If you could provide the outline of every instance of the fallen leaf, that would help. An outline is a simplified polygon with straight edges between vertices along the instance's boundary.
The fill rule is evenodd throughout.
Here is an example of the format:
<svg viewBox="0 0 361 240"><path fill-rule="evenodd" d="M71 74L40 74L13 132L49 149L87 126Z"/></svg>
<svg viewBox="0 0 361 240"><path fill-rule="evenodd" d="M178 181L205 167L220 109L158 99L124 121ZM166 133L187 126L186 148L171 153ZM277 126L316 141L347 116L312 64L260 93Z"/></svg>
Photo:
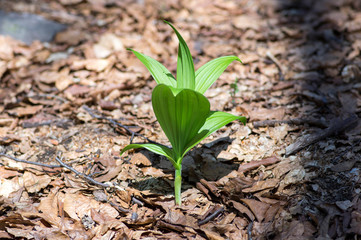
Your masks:
<svg viewBox="0 0 361 240"><path fill-rule="evenodd" d="M43 107L42 105L36 105L38 106L34 106L20 107L16 108L6 111L11 115L13 115L18 117L22 117L26 116L33 115L40 111Z"/></svg>
<svg viewBox="0 0 361 240"><path fill-rule="evenodd" d="M232 203L233 207L237 210L242 214L244 214L249 217L249 219L253 221L255 219L255 215L245 206L241 203L231 200L230 203Z"/></svg>
<svg viewBox="0 0 361 240"><path fill-rule="evenodd" d="M6 169L4 166L0 166L0 178L5 179L10 178L21 175L22 174L17 171L14 171Z"/></svg>
<svg viewBox="0 0 361 240"><path fill-rule="evenodd" d="M24 186L29 193L39 192L42 189L48 186L51 181L51 177L50 177L47 175L42 175L38 176L27 171L25 171L25 172L23 175L24 182Z"/></svg>
<svg viewBox="0 0 361 240"><path fill-rule="evenodd" d="M76 84L74 85L73 85L65 90L64 94L69 94L73 96L77 96L85 94L89 92L90 90L90 88L89 87Z"/></svg>
<svg viewBox="0 0 361 240"><path fill-rule="evenodd" d="M248 111L251 119L252 121L256 121L272 119L282 120L284 118L285 114L285 109L283 108L270 109L262 108L258 108L250 111Z"/></svg>
<svg viewBox="0 0 361 240"><path fill-rule="evenodd" d="M18 180L22 179L20 178L14 178L10 180L1 178L0 181L0 196L2 196L6 198L9 198L10 194L17 191L23 187L19 184Z"/></svg>
<svg viewBox="0 0 361 240"><path fill-rule="evenodd" d="M256 217L258 222L262 222L265 217L266 213L270 206L269 204L261 202L257 200L251 199L242 199L240 200L249 206L249 207L252 211Z"/></svg>
<svg viewBox="0 0 361 240"><path fill-rule="evenodd" d="M130 161L131 163L136 165L139 166L151 166L152 164L148 157L147 156L143 154L138 152L139 153L135 153L132 157Z"/></svg>
<svg viewBox="0 0 361 240"><path fill-rule="evenodd" d="M80 42L80 41L84 40L86 36L84 32L79 30L69 29L64 31L63 31L56 34L55 39L54 37L55 42L60 43L65 43L73 46L79 44Z"/></svg>
<svg viewBox="0 0 361 240"><path fill-rule="evenodd" d="M14 55L13 52L13 48L11 44L12 39L9 37L0 35L0 58L4 60L9 60L13 59Z"/></svg>
<svg viewBox="0 0 361 240"><path fill-rule="evenodd" d="M280 180L278 179L266 179L268 180L258 181L249 188L242 189L242 192L249 193L251 192L255 192L267 189L274 188L279 184Z"/></svg>
<svg viewBox="0 0 361 240"><path fill-rule="evenodd" d="M146 177L147 175L152 176L158 178L156 177L161 177L165 175L161 169L159 169L152 167L144 167L146 168L142 168L141 170Z"/></svg>

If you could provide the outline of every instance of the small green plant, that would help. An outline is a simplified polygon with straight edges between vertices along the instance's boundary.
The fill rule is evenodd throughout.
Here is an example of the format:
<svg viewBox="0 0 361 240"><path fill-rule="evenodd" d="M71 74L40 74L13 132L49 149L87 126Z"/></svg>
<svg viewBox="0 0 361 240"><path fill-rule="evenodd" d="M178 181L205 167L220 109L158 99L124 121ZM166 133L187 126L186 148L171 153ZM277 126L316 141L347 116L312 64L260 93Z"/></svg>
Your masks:
<svg viewBox="0 0 361 240"><path fill-rule="evenodd" d="M235 83L230 84L231 90L230 89L230 94L232 98L232 103L234 106L235 102L235 96L239 91L238 85L239 79L236 78L234 82Z"/></svg>
<svg viewBox="0 0 361 240"><path fill-rule="evenodd" d="M196 145L212 133L234 120L240 120L244 125L246 122L246 118L219 111L210 111L210 105L209 101L203 94L216 80L222 74L229 64L235 60L241 62L239 58L235 56L226 56L215 59L207 63L195 71L192 57L186 43L178 31L169 22L165 21L174 31L178 37L179 43L177 66L177 81L174 77L162 64L155 60L134 50L130 49L136 56L147 68L157 83L152 93L152 104L155 115L160 125L172 146L172 149L162 145L148 143L144 144L130 144L123 149L120 154L130 149L143 148L166 157L170 160L175 169L175 178L174 183L176 204L181 205L181 182L182 160L186 153Z"/></svg>

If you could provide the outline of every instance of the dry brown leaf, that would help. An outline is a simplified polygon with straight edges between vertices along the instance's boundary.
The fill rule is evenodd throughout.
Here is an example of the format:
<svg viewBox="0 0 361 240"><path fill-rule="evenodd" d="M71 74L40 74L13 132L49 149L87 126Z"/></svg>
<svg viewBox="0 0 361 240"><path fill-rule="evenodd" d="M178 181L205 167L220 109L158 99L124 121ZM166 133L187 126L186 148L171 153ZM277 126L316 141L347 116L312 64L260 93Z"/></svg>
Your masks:
<svg viewBox="0 0 361 240"><path fill-rule="evenodd" d="M21 140L18 136L11 134L3 135L2 131L1 133L0 131L0 144L5 145L7 145L15 141L19 141ZM5 132L8 132L8 128L2 128L5 129Z"/></svg>
<svg viewBox="0 0 361 240"><path fill-rule="evenodd" d="M167 222L171 224L184 225L182 226L187 225L187 220L184 214L178 209L169 209L169 210L163 219Z"/></svg>
<svg viewBox="0 0 361 240"><path fill-rule="evenodd" d="M4 166L0 166L0 178L5 179L10 178L21 175L18 171L14 171L6 169Z"/></svg>
<svg viewBox="0 0 361 240"><path fill-rule="evenodd" d="M40 111L43 107L42 105L38 105L36 106L32 106L20 107L9 110L8 111L9 114L19 117L30 116L28 115L33 115Z"/></svg>
<svg viewBox="0 0 361 240"><path fill-rule="evenodd" d="M0 61L0 79L6 71L7 69L7 63L4 61Z"/></svg>
<svg viewBox="0 0 361 240"><path fill-rule="evenodd" d="M252 199L242 199L240 200L249 206L249 207L252 211L256 217L258 222L262 222L265 217L266 213L270 206L269 204L265 203Z"/></svg>
<svg viewBox="0 0 361 240"><path fill-rule="evenodd" d="M252 121L256 121L272 119L282 120L284 118L285 114L285 109L283 108L270 109L262 108L258 108L250 111L248 111L251 119Z"/></svg>
<svg viewBox="0 0 361 240"><path fill-rule="evenodd" d="M56 88L60 91L62 91L69 87L70 85L74 83L72 79L71 80L70 76L60 76L56 79L55 84Z"/></svg>
<svg viewBox="0 0 361 240"><path fill-rule="evenodd" d="M65 43L71 45L77 45L80 41L85 40L86 35L83 31L79 30L69 29L62 32L57 33L54 40L58 43Z"/></svg>
<svg viewBox="0 0 361 240"><path fill-rule="evenodd" d="M64 194L59 192L55 189L49 193L46 197L42 198L38 207L39 211L43 212L42 213L41 217L49 223L58 227L62 226L61 225L61 221L58 204L59 201L62 201Z"/></svg>
<svg viewBox="0 0 361 240"><path fill-rule="evenodd" d="M22 188L22 182L23 182L22 178L18 178L16 177L10 180L1 178L0 181L0 197L3 196L1 197L9 198L10 194L19 190Z"/></svg>
<svg viewBox="0 0 361 240"><path fill-rule="evenodd" d="M86 86L79 85L75 84L77 85L72 85L72 86L66 89L64 93L67 94L69 94L73 96L77 96L85 94L89 92L90 90L90 88Z"/></svg>
<svg viewBox="0 0 361 240"><path fill-rule="evenodd" d="M42 175L38 176L34 174L27 171L26 171L23 176L24 182L24 186L28 192L32 193L37 192L38 192L42 189L48 186L51 181L52 180L50 176L46 175Z"/></svg>
<svg viewBox="0 0 361 240"><path fill-rule="evenodd" d="M202 229L204 233L205 233L208 238L208 239L213 240L224 240L224 238L222 237L216 232L210 230L204 229Z"/></svg>
<svg viewBox="0 0 361 240"><path fill-rule="evenodd" d="M250 220L251 218L252 222L255 218L254 214L245 206L243 204L232 200L232 201L229 202L232 203L233 207L237 210L242 214L244 214L249 217Z"/></svg>
<svg viewBox="0 0 361 240"><path fill-rule="evenodd" d="M94 53L96 58L105 58L109 56L112 52L117 51L124 50L124 47L122 42L120 38L119 38L115 35L111 33L106 33L100 37L99 43L94 45L93 47Z"/></svg>
<svg viewBox="0 0 361 240"><path fill-rule="evenodd" d="M145 176L149 175L150 176L157 177L155 178L161 177L165 175L161 169L159 169L152 167L144 167L146 168L142 168L141 170Z"/></svg>
<svg viewBox="0 0 361 240"><path fill-rule="evenodd" d="M102 214L105 219L112 219L116 218L119 214L115 209L108 204L100 203L93 199L89 197L87 197L81 194L76 194L66 193L64 199L64 211L72 218L76 220L80 220L82 217L86 215L91 216L91 209L93 208L98 210L100 214Z"/></svg>
<svg viewBox="0 0 361 240"><path fill-rule="evenodd" d="M255 192L267 189L274 188L279 184L280 180L278 179L266 179L268 180L258 181L251 187L249 188L242 189L242 192L246 192L247 193L251 192Z"/></svg>
<svg viewBox="0 0 361 240"><path fill-rule="evenodd" d="M152 164L148 157L143 154L138 152L139 153L135 153L132 157L130 161L131 163L136 165L139 166L151 166Z"/></svg>
<svg viewBox="0 0 361 240"><path fill-rule="evenodd" d="M106 68L110 67L111 64L113 64L111 60L107 59L86 59L84 65L85 63L85 68L88 70L99 72L101 72L105 70Z"/></svg>
<svg viewBox="0 0 361 240"><path fill-rule="evenodd" d="M9 60L13 59L14 55L13 52L13 48L11 43L13 40L9 37L0 35L0 58L4 60Z"/></svg>

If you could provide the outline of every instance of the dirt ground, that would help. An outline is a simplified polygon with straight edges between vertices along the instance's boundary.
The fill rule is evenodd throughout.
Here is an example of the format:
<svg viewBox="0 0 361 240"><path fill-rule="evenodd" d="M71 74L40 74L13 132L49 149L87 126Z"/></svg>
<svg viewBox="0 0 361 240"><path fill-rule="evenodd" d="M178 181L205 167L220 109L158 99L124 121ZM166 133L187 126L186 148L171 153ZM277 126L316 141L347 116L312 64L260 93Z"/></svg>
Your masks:
<svg viewBox="0 0 361 240"><path fill-rule="evenodd" d="M287 239L360 239L361 233L361 160L361 70L361 1L349 0L257 0L172 0L168 1L142 0L26 0L2 0L0 10L36 14L68 26L66 30L58 33L50 43L35 41L30 46L7 36L0 37L0 239ZM152 111L151 92L156 84L147 70L127 48L132 48L158 60L175 74L178 42L173 30L162 20L167 20L176 26L188 44L194 59L196 69L213 58L228 55L238 55L244 63L232 63L206 94L213 109L247 117L247 126L233 122L207 138L187 155L183 162L182 206L175 206L173 194L174 169L167 159L145 150L130 151L120 157L119 153L130 142L154 142L169 145Z"/></svg>

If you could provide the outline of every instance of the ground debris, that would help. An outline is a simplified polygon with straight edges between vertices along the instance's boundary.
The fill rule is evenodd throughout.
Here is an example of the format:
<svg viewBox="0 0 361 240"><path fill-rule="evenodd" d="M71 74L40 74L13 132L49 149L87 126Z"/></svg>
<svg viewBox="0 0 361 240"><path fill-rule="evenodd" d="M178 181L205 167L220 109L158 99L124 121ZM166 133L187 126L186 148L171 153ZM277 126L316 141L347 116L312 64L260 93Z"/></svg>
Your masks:
<svg viewBox="0 0 361 240"><path fill-rule="evenodd" d="M36 15L67 27L50 41L55 28L47 34L49 42L33 41L25 44L8 36L0 37L0 239L283 239L355 239L361 234L360 167L361 102L359 77L361 67L360 16L361 4L352 0L288 1L271 0L251 1L200 0L158 2L154 0L97 1L64 0L54 3L46 0L30 1L1 1L2 11ZM162 63L175 75L177 67L177 38L161 19L171 21L180 31L189 45L197 69L213 58L228 55L238 55L244 64L231 64L206 94L215 110L246 116L250 122L245 126L235 121L209 137L185 156L183 167L182 206L175 206L173 194L174 169L167 159L144 150L128 152L120 157L119 153L130 142L169 144L152 111L151 93L156 84L147 70L127 48L131 48L150 56ZM8 30L18 33L15 23Z"/></svg>

